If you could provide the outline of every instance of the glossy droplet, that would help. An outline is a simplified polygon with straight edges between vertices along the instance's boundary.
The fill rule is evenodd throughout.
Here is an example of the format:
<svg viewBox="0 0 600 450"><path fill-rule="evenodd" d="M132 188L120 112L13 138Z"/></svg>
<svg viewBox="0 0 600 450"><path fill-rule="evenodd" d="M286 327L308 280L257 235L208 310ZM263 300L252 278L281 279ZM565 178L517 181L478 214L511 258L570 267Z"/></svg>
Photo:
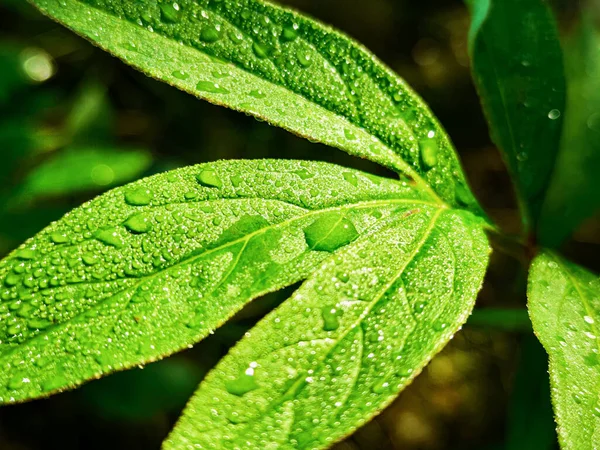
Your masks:
<svg viewBox="0 0 600 450"><path fill-rule="evenodd" d="M68 237L63 233L55 232L50 235L50 237L51 241L56 244L63 244L69 242L69 241Z"/></svg>
<svg viewBox="0 0 600 450"><path fill-rule="evenodd" d="M421 155L421 160L426 169L430 169L436 166L438 161L438 147L437 142L433 139L426 139L419 142L419 144Z"/></svg>
<svg viewBox="0 0 600 450"><path fill-rule="evenodd" d="M20 249L15 252L15 256L20 259L26 260L30 260L35 258L37 256L37 252L35 250L27 249Z"/></svg>
<svg viewBox="0 0 600 450"><path fill-rule="evenodd" d="M600 359L597 353L591 353L584 357L584 361L587 366L592 367L596 366L600 363Z"/></svg>
<svg viewBox="0 0 600 450"><path fill-rule="evenodd" d="M66 386L68 382L66 378L62 375L57 375L43 382L41 386L43 391L48 392L54 391Z"/></svg>
<svg viewBox="0 0 600 450"><path fill-rule="evenodd" d="M124 225L130 232L139 234L146 233L152 230L152 224L148 215L143 213L135 214L129 217L124 223Z"/></svg>
<svg viewBox="0 0 600 450"><path fill-rule="evenodd" d="M251 96L258 99L264 99L266 96L266 94L259 90L253 90L248 94Z"/></svg>
<svg viewBox="0 0 600 450"><path fill-rule="evenodd" d="M258 388L259 387L254 377L254 369L248 369L237 378L234 380L228 381L224 384L226 389L231 395L241 396Z"/></svg>
<svg viewBox="0 0 600 450"><path fill-rule="evenodd" d="M254 42L253 46L253 50L255 54L258 58L263 59L267 58L273 53L274 49L271 47L267 45L256 42Z"/></svg>
<svg viewBox="0 0 600 450"><path fill-rule="evenodd" d="M180 80L184 81L188 79L189 79L190 75L187 73L183 71L178 70L173 72L172 71L172 76Z"/></svg>
<svg viewBox="0 0 600 450"><path fill-rule="evenodd" d="M211 169L205 169L200 172L196 177L198 183L205 187L218 188L222 188L222 181L215 171Z"/></svg>
<svg viewBox="0 0 600 450"><path fill-rule="evenodd" d="M161 18L164 22L173 23L179 22L181 18L181 13L180 8L178 3L163 3L159 5L161 13Z"/></svg>
<svg viewBox="0 0 600 450"><path fill-rule="evenodd" d="M281 40L284 42L290 42L294 41L298 37L298 33L297 30L298 26L294 24L295 25L289 26L284 26L282 32L281 36Z"/></svg>
<svg viewBox="0 0 600 450"><path fill-rule="evenodd" d="M12 287L18 284L21 278L19 275L13 273L9 273L5 278L4 280L4 284L8 287Z"/></svg>
<svg viewBox="0 0 600 450"><path fill-rule="evenodd" d="M219 94L229 94L230 91L223 87L215 83L208 81L201 81L196 84L196 89L200 91Z"/></svg>
<svg viewBox="0 0 600 450"><path fill-rule="evenodd" d="M587 316L587 315L583 317L584 321L589 324L594 324L595 321L594 320L591 316Z"/></svg>
<svg viewBox="0 0 600 450"><path fill-rule="evenodd" d="M557 119L561 116L561 112L557 109L552 109L548 114L548 118L552 120L556 120Z"/></svg>
<svg viewBox="0 0 600 450"><path fill-rule="evenodd" d="M344 129L344 136L349 140L356 140L357 138L353 131L349 129Z"/></svg>
<svg viewBox="0 0 600 450"><path fill-rule="evenodd" d="M41 330L49 327L52 323L51 321L44 319L32 319L27 322L28 329L29 328L35 330Z"/></svg>
<svg viewBox="0 0 600 450"><path fill-rule="evenodd" d="M343 175L344 178L347 182L356 187L358 186L358 178L355 173L349 172L344 172Z"/></svg>
<svg viewBox="0 0 600 450"><path fill-rule="evenodd" d="M91 253L87 253L83 255L82 256L82 260L86 265L91 266L92 266L98 263L99 259L95 254Z"/></svg>
<svg viewBox="0 0 600 450"><path fill-rule="evenodd" d="M144 206L148 205L151 201L152 197L152 193L148 189L142 188L138 188L125 193L125 200L127 204L134 206Z"/></svg>
<svg viewBox="0 0 600 450"><path fill-rule="evenodd" d="M299 50L296 54L299 64L304 67L308 67L312 65L312 57L311 55L308 51L304 50Z"/></svg>
<svg viewBox="0 0 600 450"><path fill-rule="evenodd" d="M448 325L446 322L439 320L438 320L433 323L432 328L436 331L440 332L446 329Z"/></svg>
<svg viewBox="0 0 600 450"><path fill-rule="evenodd" d="M315 176L314 173L311 172L305 169L302 169L292 172L299 176L302 180L306 180L314 177Z"/></svg>
<svg viewBox="0 0 600 450"><path fill-rule="evenodd" d="M27 377L22 374L19 374L14 376L8 381L7 386L9 390L15 390L20 389L26 384L30 381Z"/></svg>
<svg viewBox="0 0 600 450"><path fill-rule="evenodd" d="M107 245L112 246L118 249L122 248L125 244L124 239L120 236L115 228L106 228L108 229L99 230L94 234L94 238L103 243Z"/></svg>
<svg viewBox="0 0 600 450"><path fill-rule="evenodd" d="M462 205L465 206L469 204L471 200L471 196L469 191L466 185L460 181L455 184L455 197L457 202Z"/></svg>
<svg viewBox="0 0 600 450"><path fill-rule="evenodd" d="M205 42L209 43L213 43L219 40L221 37L220 29L216 26L211 24L203 28L200 35L200 39Z"/></svg>
<svg viewBox="0 0 600 450"><path fill-rule="evenodd" d="M338 329L340 325L339 318L342 314L340 310L334 305L327 305L322 308L321 312L323 321L323 331L334 331Z"/></svg>
<svg viewBox="0 0 600 450"><path fill-rule="evenodd" d="M389 383L386 379L382 379L372 386L372 389L373 393L377 394L381 394L385 392L389 389Z"/></svg>
<svg viewBox="0 0 600 450"><path fill-rule="evenodd" d="M308 246L311 250L332 252L352 242L358 237L358 233L353 223L342 214L338 212L332 212L323 215L316 220L304 230L305 238Z"/></svg>

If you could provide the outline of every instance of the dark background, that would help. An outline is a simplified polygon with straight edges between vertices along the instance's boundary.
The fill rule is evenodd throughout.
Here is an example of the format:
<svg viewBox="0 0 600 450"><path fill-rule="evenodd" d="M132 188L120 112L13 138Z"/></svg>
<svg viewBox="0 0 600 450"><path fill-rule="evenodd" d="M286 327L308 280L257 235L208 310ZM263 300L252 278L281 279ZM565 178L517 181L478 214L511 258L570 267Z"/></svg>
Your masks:
<svg viewBox="0 0 600 450"><path fill-rule="evenodd" d="M384 169L318 144L313 144L241 114L216 107L147 78L36 13L22 0L0 0L0 257L64 213L108 188L160 171L218 159L270 157L325 160L385 175ZM451 343L386 411L335 449L457 450L462 449L557 449L549 402L545 355L524 324L525 331L498 329L473 322L456 335ZM469 20L465 7L459 0L287 0L283 2L335 26L362 42L412 85L424 97L449 132L459 152L474 191L490 215L508 232L519 232L519 219L510 182L499 154L490 141L487 128L470 76L466 43ZM0 409L0 450L77 449L158 449L199 381L246 329L290 294L291 289L255 301L218 332L190 350L155 364L88 383L83 388L47 399ZM519 259L496 250L478 305L524 308L525 275ZM598 221L590 220L564 248L571 257L597 270ZM564 30L568 30L577 11L578 1L555 2Z"/></svg>

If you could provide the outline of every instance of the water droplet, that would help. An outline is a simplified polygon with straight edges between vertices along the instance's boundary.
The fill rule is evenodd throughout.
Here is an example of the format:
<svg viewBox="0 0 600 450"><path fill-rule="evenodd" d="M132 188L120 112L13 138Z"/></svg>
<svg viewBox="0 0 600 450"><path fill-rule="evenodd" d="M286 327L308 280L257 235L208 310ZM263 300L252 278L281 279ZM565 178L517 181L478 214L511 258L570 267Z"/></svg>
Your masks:
<svg viewBox="0 0 600 450"><path fill-rule="evenodd" d="M134 206L145 206L149 204L152 198L152 193L148 189L142 188L138 188L133 190L125 192L125 200L127 204Z"/></svg>
<svg viewBox="0 0 600 450"><path fill-rule="evenodd" d="M548 114L548 118L552 120L556 120L557 119L561 116L561 112L557 109L552 109Z"/></svg>
<svg viewBox="0 0 600 450"><path fill-rule="evenodd" d="M264 99L266 96L266 94L259 90L253 90L248 94L251 96L258 99Z"/></svg>
<svg viewBox="0 0 600 450"><path fill-rule="evenodd" d="M284 42L291 42L295 40L298 36L298 31L297 33L298 25L295 24L291 26L284 26L282 32L281 36L281 40Z"/></svg>
<svg viewBox="0 0 600 450"><path fill-rule="evenodd" d="M305 238L308 246L311 250L332 252L343 246L347 245L358 237L358 233L353 223L342 214L338 212L331 212L322 215L310 225L304 229Z"/></svg>
<svg viewBox="0 0 600 450"><path fill-rule="evenodd" d="M94 238L107 245L113 246L118 249L122 248L125 244L124 239L120 236L115 228L109 228L105 229L99 230L94 234Z"/></svg>
<svg viewBox="0 0 600 450"><path fill-rule="evenodd" d="M302 169L292 172L299 176L302 180L306 180L314 177L314 173L311 172L306 169Z"/></svg>
<svg viewBox="0 0 600 450"><path fill-rule="evenodd" d="M56 244L63 244L69 242L69 241L68 237L63 233L55 232L50 235L50 237L51 241Z"/></svg>
<svg viewBox="0 0 600 450"><path fill-rule="evenodd" d="M4 283L7 287L11 287L16 286L19 282L21 278L19 275L13 273L9 273L4 279Z"/></svg>
<svg viewBox="0 0 600 450"><path fill-rule="evenodd" d="M584 321L589 324L594 324L595 321L594 320L592 317L586 315L586 316L583 317Z"/></svg>
<svg viewBox="0 0 600 450"><path fill-rule="evenodd" d="M517 160L521 162L524 162L528 160L528 154L525 152L521 152L516 155Z"/></svg>
<svg viewBox="0 0 600 450"><path fill-rule="evenodd" d="M389 382L384 379L382 379L372 386L372 389L373 393L377 394L381 394L385 392L389 389Z"/></svg>
<svg viewBox="0 0 600 450"><path fill-rule="evenodd" d="M208 81L201 81L196 84L196 89L200 91L219 94L229 94L230 91L223 87L215 83Z"/></svg>
<svg viewBox="0 0 600 450"><path fill-rule="evenodd" d="M419 145L421 153L421 158L422 162L426 169L430 169L437 165L438 159L438 147L437 142L433 139L425 139L421 141L420 140Z"/></svg>
<svg viewBox="0 0 600 450"><path fill-rule="evenodd" d="M259 388L254 377L254 369L249 368L236 379L225 382L225 388L230 394L238 396L242 396L247 393Z"/></svg>
<svg viewBox="0 0 600 450"><path fill-rule="evenodd" d="M310 53L308 51L304 50L298 50L296 54L298 61L300 65L306 68L306 67L310 67L312 64L312 57Z"/></svg>
<svg viewBox="0 0 600 450"><path fill-rule="evenodd" d="M221 38L220 27L210 24L203 28L200 35L200 39L205 42L209 43L213 43L217 41Z"/></svg>
<svg viewBox="0 0 600 450"><path fill-rule="evenodd" d="M130 232L139 234L146 233L152 230L152 224L148 215L144 213L136 214L129 217L124 223L124 225Z"/></svg>
<svg viewBox="0 0 600 450"><path fill-rule="evenodd" d="M591 367L596 366L600 363L600 359L596 353L591 353L584 357L584 361L586 365Z"/></svg>
<svg viewBox="0 0 600 450"><path fill-rule="evenodd" d="M594 407L592 411L595 416L600 417L600 407Z"/></svg>
<svg viewBox="0 0 600 450"><path fill-rule="evenodd" d="M327 305L322 307L321 311L323 322L323 331L334 331L338 329L340 325L339 321L339 317L342 315L342 311L337 308L336 309L336 305Z"/></svg>
<svg viewBox="0 0 600 450"><path fill-rule="evenodd" d="M9 390L16 390L21 388L26 384L30 382L31 381L22 374L19 374L14 376L8 381L7 386Z"/></svg>
<svg viewBox="0 0 600 450"><path fill-rule="evenodd" d="M62 375L57 375L43 382L41 386L43 391L48 392L54 391L66 386L65 385L68 383L66 378Z"/></svg>
<svg viewBox="0 0 600 450"><path fill-rule="evenodd" d="M29 328L35 330L41 330L46 328L53 324L52 323L52 322L48 320L44 319L32 319L27 322L28 329Z"/></svg>
<svg viewBox="0 0 600 450"><path fill-rule="evenodd" d="M27 249L20 249L15 252L15 256L20 259L26 260L30 260L36 258L37 254L35 250Z"/></svg>
<svg viewBox="0 0 600 450"><path fill-rule="evenodd" d="M183 81L189 79L190 75L187 73L183 71L178 70L173 72L172 71L172 76L178 79Z"/></svg>
<svg viewBox="0 0 600 450"><path fill-rule="evenodd" d="M174 23L179 22L181 17L181 13L180 8L178 3L163 3L159 5L161 12L161 19L166 22L170 23Z"/></svg>
<svg viewBox="0 0 600 450"><path fill-rule="evenodd" d="M222 181L215 171L211 169L205 169L200 172L196 177L198 183L205 187L218 188L222 188Z"/></svg>
<svg viewBox="0 0 600 450"><path fill-rule="evenodd" d="M439 332L444 330L447 328L448 324L440 320L438 320L433 323L432 327L434 330Z"/></svg>
<svg viewBox="0 0 600 450"><path fill-rule="evenodd" d="M351 140L355 140L357 139L356 136L352 130L348 129L344 129L344 134L346 138L346 139Z"/></svg>
<svg viewBox="0 0 600 450"><path fill-rule="evenodd" d="M263 59L267 58L273 53L274 49L271 47L267 45L256 42L254 42L253 45L253 50L255 54L258 58Z"/></svg>
<svg viewBox="0 0 600 450"><path fill-rule="evenodd" d="M469 204L471 200L471 195L466 185L462 182L458 181L455 185L455 197L457 202L461 205L465 206Z"/></svg>
<svg viewBox="0 0 600 450"><path fill-rule="evenodd" d="M344 178L347 182L356 187L358 186L358 178L355 173L349 172L344 172L343 175Z"/></svg>
<svg viewBox="0 0 600 450"><path fill-rule="evenodd" d="M98 256L92 253L87 253L82 256L83 263L89 266L91 266L97 264L99 260Z"/></svg>

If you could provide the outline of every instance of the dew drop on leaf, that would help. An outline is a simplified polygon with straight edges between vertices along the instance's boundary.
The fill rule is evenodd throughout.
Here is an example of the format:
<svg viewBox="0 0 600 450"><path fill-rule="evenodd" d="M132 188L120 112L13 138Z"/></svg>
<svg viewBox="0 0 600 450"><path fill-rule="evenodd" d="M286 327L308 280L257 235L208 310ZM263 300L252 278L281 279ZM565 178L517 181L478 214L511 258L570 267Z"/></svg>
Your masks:
<svg viewBox="0 0 600 450"><path fill-rule="evenodd" d="M184 81L188 79L190 75L187 73L183 71L178 70L173 72L172 71L172 76L180 80Z"/></svg>
<svg viewBox="0 0 600 450"><path fill-rule="evenodd" d="M152 193L147 189L143 188L140 188L125 192L125 199L126 203L132 206L145 206L149 204L152 198Z"/></svg>
<svg viewBox="0 0 600 450"><path fill-rule="evenodd" d="M103 243L107 245L112 246L118 249L122 248L125 244L121 236L120 237L115 228L108 228L106 229L99 230L94 234L94 238Z"/></svg>
<svg viewBox="0 0 600 450"><path fill-rule="evenodd" d="M215 171L211 169L204 169L196 176L197 182L203 186L215 188L222 188L222 181Z"/></svg>
<svg viewBox="0 0 600 450"><path fill-rule="evenodd" d="M161 18L164 22L171 23L175 23L179 22L181 17L181 13L180 8L178 3L163 3L159 5L161 13Z"/></svg>
<svg viewBox="0 0 600 450"><path fill-rule="evenodd" d="M50 237L51 241L56 244L63 244L69 242L69 241L68 237L63 233L55 232L50 235Z"/></svg>
<svg viewBox="0 0 600 450"><path fill-rule="evenodd" d="M337 309L336 305L327 305L322 308L321 313L323 321L323 331L334 331L338 329L340 325L339 320L340 315L341 317L341 310Z"/></svg>
<svg viewBox="0 0 600 450"><path fill-rule="evenodd" d="M356 187L358 186L358 178L354 173L350 172L344 172L343 175L344 178L347 182Z"/></svg>
<svg viewBox="0 0 600 450"><path fill-rule="evenodd" d="M259 387L254 377L254 369L246 369L239 377L234 380L227 381L225 385L226 391L233 395L241 396L258 388Z"/></svg>
<svg viewBox="0 0 600 450"><path fill-rule="evenodd" d="M337 212L333 212L322 215L310 225L304 229L305 238L308 246L311 250L332 252L352 242L358 237L358 233L353 223L342 214Z"/></svg>
<svg viewBox="0 0 600 450"><path fill-rule="evenodd" d="M149 232L152 228L152 223L151 225L150 219L147 214L141 213L139 214L135 214L131 216L124 222L124 226L132 233L140 234Z"/></svg>
<svg viewBox="0 0 600 450"><path fill-rule="evenodd" d="M201 40L207 43L213 43L219 40L221 36L220 31L215 25L211 24L203 28L200 35Z"/></svg>
<svg viewBox="0 0 600 450"><path fill-rule="evenodd" d="M220 94L229 94L230 91L223 87L219 85L209 81L201 81L196 84L196 89L200 91L205 92Z"/></svg>
<svg viewBox="0 0 600 450"><path fill-rule="evenodd" d="M561 116L561 112L557 109L552 109L548 114L548 118L552 120L556 120L557 119Z"/></svg>
<svg viewBox="0 0 600 450"><path fill-rule="evenodd" d="M284 42L291 42L295 40L298 36L297 30L296 28L298 27L290 26L284 26L282 32L281 36L281 40Z"/></svg>
<svg viewBox="0 0 600 450"><path fill-rule="evenodd" d="M438 147L437 143L435 139L423 139L419 144L421 155L421 159L423 164L427 170L435 167L438 161Z"/></svg>

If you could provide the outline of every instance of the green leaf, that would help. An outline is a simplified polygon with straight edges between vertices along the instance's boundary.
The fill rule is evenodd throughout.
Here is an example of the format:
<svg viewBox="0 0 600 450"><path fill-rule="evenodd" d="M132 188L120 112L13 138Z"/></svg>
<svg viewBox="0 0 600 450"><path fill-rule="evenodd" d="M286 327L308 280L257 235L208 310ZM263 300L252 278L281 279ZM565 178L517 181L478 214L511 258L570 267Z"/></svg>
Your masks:
<svg viewBox="0 0 600 450"><path fill-rule="evenodd" d="M86 380L160 358L200 341L253 298L302 280L334 250L367 233L377 223L398 211L436 205L405 182L395 181L323 163L269 160L225 162L196 166L154 176L110 192L74 210L21 246L0 264L0 401L4 403L34 398L76 386ZM331 217L341 224L330 231L314 224L332 222ZM313 251L306 242L320 243Z"/></svg>
<svg viewBox="0 0 600 450"><path fill-rule="evenodd" d="M554 165L559 146L566 91L561 50L554 19L549 8L543 0L467 0L471 7L473 19L469 35L469 50L472 63L473 75L489 125L492 139L502 153L516 186L526 226L535 227Z"/></svg>
<svg viewBox="0 0 600 450"><path fill-rule="evenodd" d="M425 190L432 189L449 205L469 208L478 213L482 213L467 185L450 140L425 104L404 82L361 46L343 35L305 16L258 0L188 0L159 2L119 0L31 0L40 10L146 74L166 82L203 99L253 115L314 141L321 142L382 164L412 179Z"/></svg>
<svg viewBox="0 0 600 450"><path fill-rule="evenodd" d="M598 188L597 175L600 169L600 31L595 28L591 17L583 16L581 24L563 41L568 84L568 101L560 152L554 176L544 208L540 228L540 241L546 245L555 246L563 242L583 220L593 215L600 207L600 192Z"/></svg>
<svg viewBox="0 0 600 450"><path fill-rule="evenodd" d="M119 149L108 147L75 147L64 150L32 170L19 188L23 197L31 199L46 198L97 190L129 182L142 174L150 165L152 160L150 154L144 150L134 149Z"/></svg>
<svg viewBox="0 0 600 450"><path fill-rule="evenodd" d="M264 319L242 339L205 379L165 444L165 449L200 448L282 448L315 449L329 447L377 414L397 396L464 323L471 311L486 268L489 249L478 219L466 212L418 205L375 225L372 235L360 238L323 263L290 299Z"/></svg>
<svg viewBox="0 0 600 450"><path fill-rule="evenodd" d="M600 398L598 394L600 386L600 332L597 327L600 322L600 281L596 275L550 252L544 252L535 259L530 272L528 292L528 303L534 331L549 354L553 404L558 425L558 432L563 450L592 450L600 440Z"/></svg>

